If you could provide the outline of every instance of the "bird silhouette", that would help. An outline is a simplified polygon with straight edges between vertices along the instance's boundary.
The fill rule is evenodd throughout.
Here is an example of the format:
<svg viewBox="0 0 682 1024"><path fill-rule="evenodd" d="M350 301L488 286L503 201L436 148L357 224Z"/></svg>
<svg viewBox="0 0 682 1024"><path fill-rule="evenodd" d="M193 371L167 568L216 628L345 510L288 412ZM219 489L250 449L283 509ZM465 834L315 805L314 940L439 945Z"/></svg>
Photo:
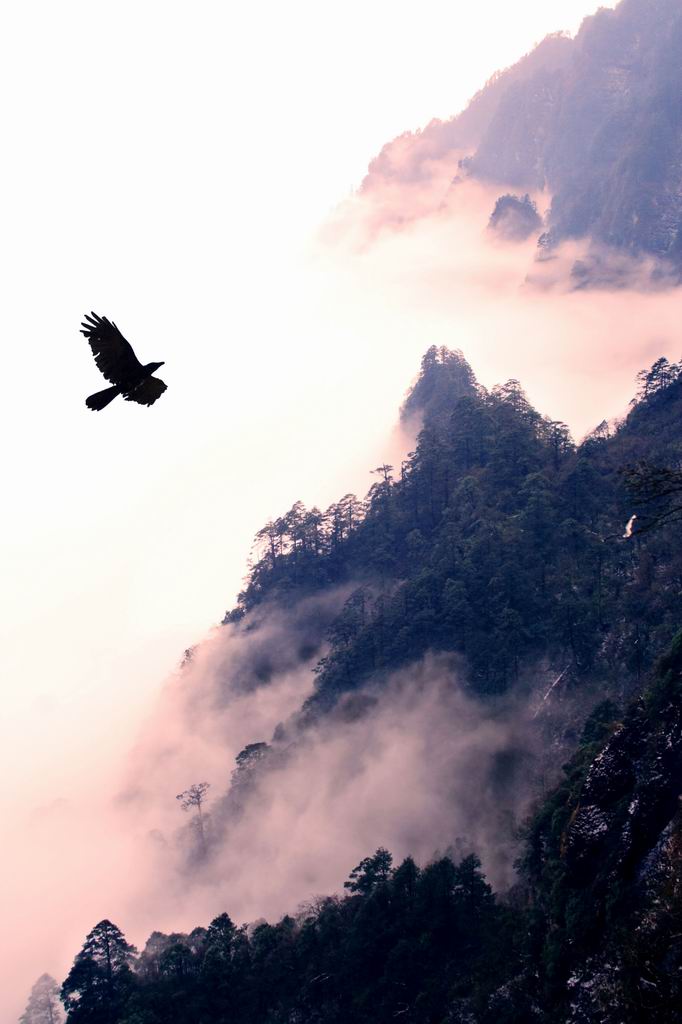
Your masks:
<svg viewBox="0 0 682 1024"><path fill-rule="evenodd" d="M126 401L133 401L142 405L150 406L167 390L167 385L152 374L165 363L155 362L142 365L137 358L130 343L126 340L114 323L91 312L81 325L81 332L87 339L93 353L96 365L103 375L113 386L91 395L85 401L89 409L98 411L104 408L120 393Z"/></svg>

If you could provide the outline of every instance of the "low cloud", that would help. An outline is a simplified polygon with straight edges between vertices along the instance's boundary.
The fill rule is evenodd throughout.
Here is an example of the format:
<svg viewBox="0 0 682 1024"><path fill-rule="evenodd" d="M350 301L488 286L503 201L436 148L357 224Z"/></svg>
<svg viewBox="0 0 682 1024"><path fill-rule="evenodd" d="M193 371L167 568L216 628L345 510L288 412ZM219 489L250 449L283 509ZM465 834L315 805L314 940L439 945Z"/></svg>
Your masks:
<svg viewBox="0 0 682 1024"><path fill-rule="evenodd" d="M188 929L226 910L239 922L278 917L313 895L337 891L353 866L381 844L401 858L410 854L423 863L439 852L479 852L491 881L501 889L512 883L517 829L537 789L542 731L533 724L528 696L483 704L467 692L465 667L454 657L432 655L382 680L382 685L343 695L332 713L305 727L276 730L277 723L289 718L312 689L310 664L279 664L267 683L243 687L243 645L263 651L281 631L287 617L272 610L247 639L231 627L199 651L177 698L181 676L169 685L149 734L138 746L133 774L135 782L115 804L116 830L136 835L136 876L117 880L111 891L121 924L139 942L151 928ZM205 779L213 784L206 808L207 855L203 855L192 828L185 825L174 798L177 788ZM242 746L267 742L266 755L247 778L237 776L230 791L230 775ZM313 598L303 602L310 616Z"/></svg>
<svg viewBox="0 0 682 1024"><path fill-rule="evenodd" d="M403 350L413 353L415 336L423 349L432 344L461 348L481 382L488 387L512 377L520 380L539 411L568 423L578 438L603 420L623 415L633 394L636 373L662 355L677 361L682 347L678 323L679 292L676 267L653 258L609 250L579 239L550 251L537 248L537 234L517 243L503 240L487 227L501 189L458 175L456 155L419 163L420 175L393 166L400 158L409 163L413 156L407 138L403 147L393 147L390 166L378 164L360 193L339 207L321 235L316 257L326 266L329 285L326 306L344 321L347 332L362 334L371 323L373 343L383 352L390 342L399 361ZM531 195L541 216L548 210L552 196L537 191Z"/></svg>

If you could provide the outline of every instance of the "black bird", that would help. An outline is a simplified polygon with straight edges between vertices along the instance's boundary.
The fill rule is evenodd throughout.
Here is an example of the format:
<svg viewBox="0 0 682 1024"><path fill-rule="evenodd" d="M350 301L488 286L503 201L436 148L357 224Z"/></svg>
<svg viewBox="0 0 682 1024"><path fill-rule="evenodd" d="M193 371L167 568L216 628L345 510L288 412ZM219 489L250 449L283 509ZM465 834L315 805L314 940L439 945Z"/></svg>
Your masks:
<svg viewBox="0 0 682 1024"><path fill-rule="evenodd" d="M167 385L152 374L165 363L155 362L142 365L136 357L132 347L113 322L92 312L81 325L81 333L87 338L93 353L97 367L113 386L89 396L86 400L87 407L98 411L104 408L120 393L126 400L150 406L166 391Z"/></svg>

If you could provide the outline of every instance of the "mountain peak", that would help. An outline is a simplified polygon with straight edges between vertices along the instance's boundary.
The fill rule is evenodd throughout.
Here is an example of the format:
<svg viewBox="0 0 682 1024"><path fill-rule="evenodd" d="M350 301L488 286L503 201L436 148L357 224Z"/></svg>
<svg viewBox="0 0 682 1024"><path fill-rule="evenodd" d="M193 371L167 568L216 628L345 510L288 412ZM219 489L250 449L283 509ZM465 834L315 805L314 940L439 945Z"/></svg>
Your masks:
<svg viewBox="0 0 682 1024"><path fill-rule="evenodd" d="M452 350L444 346L431 345L422 358L420 371L416 381L410 389L401 410L401 418L404 422L420 416L426 425L433 425L451 416L456 401L462 397L476 394L480 388L469 364L460 350Z"/></svg>

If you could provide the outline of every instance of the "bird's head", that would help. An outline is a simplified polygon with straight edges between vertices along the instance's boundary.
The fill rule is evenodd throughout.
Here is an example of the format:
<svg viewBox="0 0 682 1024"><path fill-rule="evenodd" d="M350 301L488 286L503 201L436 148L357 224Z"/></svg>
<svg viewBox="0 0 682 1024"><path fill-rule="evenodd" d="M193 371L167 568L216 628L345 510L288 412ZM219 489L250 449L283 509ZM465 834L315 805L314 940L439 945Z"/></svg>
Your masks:
<svg viewBox="0 0 682 1024"><path fill-rule="evenodd" d="M164 361L160 361L162 362L155 362L150 364L152 371L152 373L157 371L158 369L164 365L165 365Z"/></svg>

